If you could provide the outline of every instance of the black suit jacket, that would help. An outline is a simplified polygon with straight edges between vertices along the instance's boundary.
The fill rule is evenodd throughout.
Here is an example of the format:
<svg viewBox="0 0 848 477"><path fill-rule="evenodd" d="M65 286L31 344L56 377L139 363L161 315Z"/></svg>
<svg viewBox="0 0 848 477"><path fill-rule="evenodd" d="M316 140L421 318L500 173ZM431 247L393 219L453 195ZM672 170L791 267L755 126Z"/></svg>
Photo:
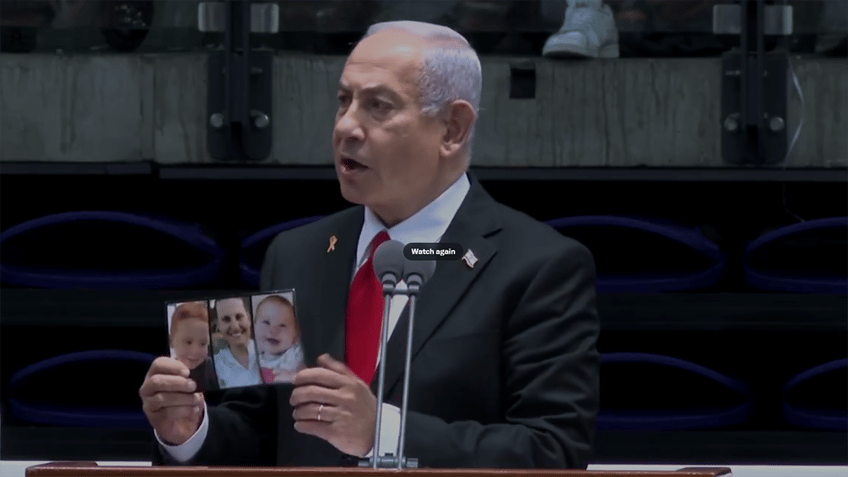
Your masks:
<svg viewBox="0 0 848 477"><path fill-rule="evenodd" d="M472 269L463 260L438 262L435 272L417 301L405 455L418 459L421 467L532 468L585 468L590 458L599 403L599 355L596 348L600 325L595 302L595 265L589 249L524 214L495 202L473 178L471 189L442 240L472 250L479 260ZM361 205L277 236L268 249L261 280L262 290L294 288L307 365L314 365L319 354L329 353L338 359L344 359L345 310L364 213ZM294 432L289 384L228 391L219 406L209 409L210 432L193 465L336 466L352 460L322 440ZM399 407L408 314L404 310L387 348L385 401ZM339 239L334 251L328 253L329 240L334 235ZM154 463L171 463L157 450Z"/></svg>

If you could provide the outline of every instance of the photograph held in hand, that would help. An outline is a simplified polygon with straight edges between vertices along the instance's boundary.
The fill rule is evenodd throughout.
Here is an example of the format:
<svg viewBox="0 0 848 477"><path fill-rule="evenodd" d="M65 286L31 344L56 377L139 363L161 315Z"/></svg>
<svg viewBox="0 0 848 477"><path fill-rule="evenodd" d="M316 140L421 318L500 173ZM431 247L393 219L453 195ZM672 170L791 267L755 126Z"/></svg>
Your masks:
<svg viewBox="0 0 848 477"><path fill-rule="evenodd" d="M170 352L170 357L189 368L189 377L196 385L196 393L278 383L291 383L296 373L306 367L300 337L300 326L297 320L294 290L281 290L252 295L216 297L203 300L167 304Z"/></svg>

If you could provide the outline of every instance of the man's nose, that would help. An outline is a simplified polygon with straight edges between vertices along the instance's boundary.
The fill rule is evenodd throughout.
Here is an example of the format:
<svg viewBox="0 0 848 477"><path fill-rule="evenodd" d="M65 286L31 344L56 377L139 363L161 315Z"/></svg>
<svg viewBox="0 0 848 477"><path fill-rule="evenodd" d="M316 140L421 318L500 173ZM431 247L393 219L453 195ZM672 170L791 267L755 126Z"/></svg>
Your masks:
<svg viewBox="0 0 848 477"><path fill-rule="evenodd" d="M352 106L339 119L336 123L334 130L334 136L343 142L354 140L354 141L361 140L364 136L360 123L357 119L355 110Z"/></svg>

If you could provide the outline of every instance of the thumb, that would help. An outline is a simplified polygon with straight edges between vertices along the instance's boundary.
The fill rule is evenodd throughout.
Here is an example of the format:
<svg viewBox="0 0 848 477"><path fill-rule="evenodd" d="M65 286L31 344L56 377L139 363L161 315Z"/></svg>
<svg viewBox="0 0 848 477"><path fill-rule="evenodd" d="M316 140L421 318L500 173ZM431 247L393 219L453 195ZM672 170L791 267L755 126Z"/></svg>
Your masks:
<svg viewBox="0 0 848 477"><path fill-rule="evenodd" d="M319 357L317 361L320 366L327 369L337 372L337 373L349 376L355 376L355 374L343 363L335 359L328 354L325 353Z"/></svg>

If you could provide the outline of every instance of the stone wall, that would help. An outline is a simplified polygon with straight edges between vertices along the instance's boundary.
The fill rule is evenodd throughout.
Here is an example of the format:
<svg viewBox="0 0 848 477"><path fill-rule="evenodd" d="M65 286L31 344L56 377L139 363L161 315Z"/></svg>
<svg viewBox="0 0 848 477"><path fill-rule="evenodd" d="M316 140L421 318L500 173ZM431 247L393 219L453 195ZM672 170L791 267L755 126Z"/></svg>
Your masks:
<svg viewBox="0 0 848 477"><path fill-rule="evenodd" d="M523 167L533 166L558 167L728 167L721 158L720 59L627 59L596 61L553 61L540 58L483 57L484 87L474 160L478 166ZM0 116L2 161L113 162L152 161L164 164L212 163L206 151L207 56L200 54L173 54L153 55L97 55L9 54L0 56ZM269 163L309 165L330 164L330 137L336 106L335 91L345 58L282 53L275 58L273 127L274 143ZM803 114L805 123L788 164L792 167L845 167L848 163L848 73L841 59L792 58L804 99L803 108L790 77L788 128L790 141ZM535 70L535 98L510 99L511 69Z"/></svg>

